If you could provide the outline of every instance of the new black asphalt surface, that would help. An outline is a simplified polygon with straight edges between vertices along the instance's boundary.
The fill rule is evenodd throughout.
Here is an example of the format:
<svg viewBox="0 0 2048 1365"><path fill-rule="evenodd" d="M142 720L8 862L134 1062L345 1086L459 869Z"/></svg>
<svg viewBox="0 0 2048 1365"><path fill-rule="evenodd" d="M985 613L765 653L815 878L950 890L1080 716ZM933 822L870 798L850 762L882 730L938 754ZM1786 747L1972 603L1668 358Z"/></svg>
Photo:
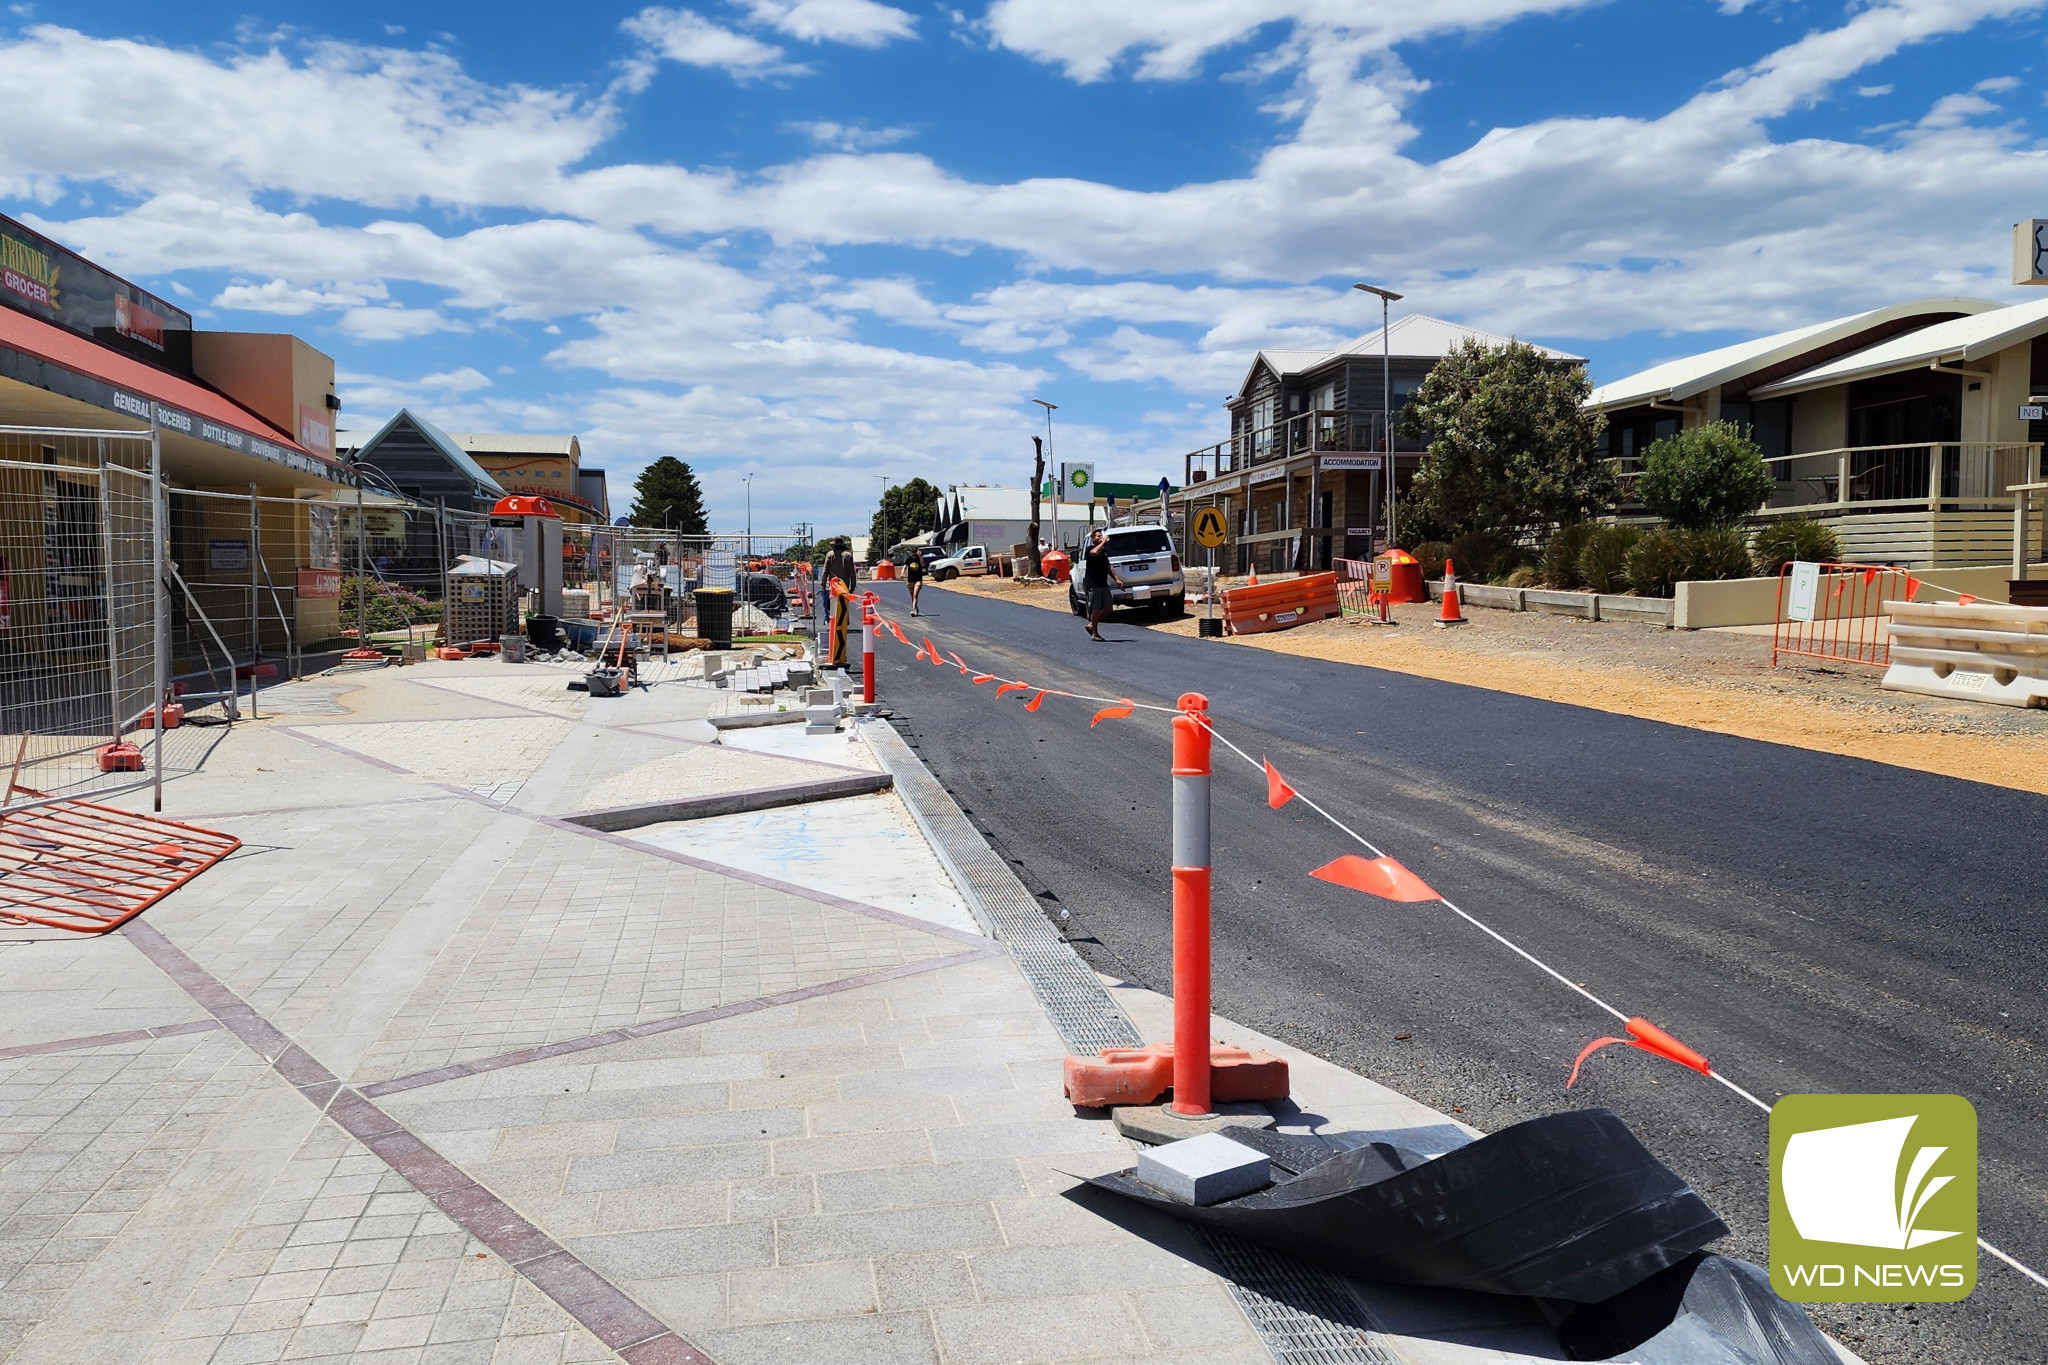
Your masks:
<svg viewBox="0 0 2048 1365"><path fill-rule="evenodd" d="M1469 911L1626 1013L1644 1015L1712 1058L1717 1069L1768 1102L1785 1093L1948 1092L1968 1097L1980 1114L1982 1235L2029 1266L2048 1268L2048 1068L2043 1058L2048 797L1401 674L1107 623L1108 645L1087 641L1080 620L1045 609L927 588L925 620L910 620L901 587L882 584L885 613L982 670L1084 693L1169 705L1185 690L1206 694L1217 727ZM1490 1130L1565 1107L1609 1105L1724 1216L1735 1235L1718 1249L1761 1263L1767 1259L1767 1117L1710 1080L1630 1048L1599 1052L1569 1095L1561 1088L1576 1050L1617 1022L1438 906L1387 903L1311 879L1308 870L1357 847L1298 802L1271 811L1260 771L1216 747L1214 1008ZM1099 970L1170 991L1168 718L1153 712L1088 728L1095 705L1049 696L1037 712L892 643L881 655L880 698L907 739L1051 910L1068 909L1070 938ZM1815 1318L1874 1363L2048 1361L2048 1293L1986 1254L1973 1297L1956 1305L1813 1305Z"/></svg>

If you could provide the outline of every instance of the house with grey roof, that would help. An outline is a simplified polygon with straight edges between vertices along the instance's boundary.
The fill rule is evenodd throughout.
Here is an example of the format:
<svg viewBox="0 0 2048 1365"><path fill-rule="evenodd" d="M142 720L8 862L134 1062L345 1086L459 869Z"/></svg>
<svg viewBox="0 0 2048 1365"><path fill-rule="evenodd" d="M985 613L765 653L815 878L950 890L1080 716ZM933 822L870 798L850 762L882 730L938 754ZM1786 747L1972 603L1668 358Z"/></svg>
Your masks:
<svg viewBox="0 0 2048 1365"><path fill-rule="evenodd" d="M1938 297L1906 301L1670 361L1595 388L1589 406L1608 415L1608 452L1626 478L1651 440L1718 419L1742 424L1760 445L1778 484L1764 518L1804 515L1829 521L1849 560L1921 568L2000 564L2041 555L2041 513L2027 513L2025 547L2014 546L2014 486L2039 482L2041 443L2048 433L2036 396L2048 393L2048 299L2010 306L1974 298Z"/></svg>

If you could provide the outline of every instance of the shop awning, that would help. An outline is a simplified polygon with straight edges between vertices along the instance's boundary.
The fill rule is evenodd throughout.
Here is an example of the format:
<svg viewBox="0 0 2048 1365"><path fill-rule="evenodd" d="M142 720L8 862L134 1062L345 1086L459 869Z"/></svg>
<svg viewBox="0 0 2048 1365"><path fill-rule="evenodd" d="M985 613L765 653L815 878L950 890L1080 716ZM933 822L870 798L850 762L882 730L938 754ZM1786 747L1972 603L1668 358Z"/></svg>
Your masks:
<svg viewBox="0 0 2048 1365"><path fill-rule="evenodd" d="M5 307L0 309L0 377L102 409L119 419L122 426L146 425L153 417L165 430L221 450L256 456L289 471L332 483L343 477L338 463L309 451L285 434L216 391L201 384L132 359L79 334Z"/></svg>

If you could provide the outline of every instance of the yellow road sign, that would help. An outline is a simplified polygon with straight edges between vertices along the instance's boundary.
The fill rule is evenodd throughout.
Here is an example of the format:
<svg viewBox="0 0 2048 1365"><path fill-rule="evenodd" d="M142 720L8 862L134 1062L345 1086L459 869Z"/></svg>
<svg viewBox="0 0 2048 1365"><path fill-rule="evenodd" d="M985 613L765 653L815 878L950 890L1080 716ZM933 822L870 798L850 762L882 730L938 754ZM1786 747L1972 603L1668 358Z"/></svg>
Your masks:
<svg viewBox="0 0 2048 1365"><path fill-rule="evenodd" d="M1198 543L1206 548L1216 548L1224 542L1227 532L1225 517L1219 508L1209 507L1200 510L1196 515L1193 533Z"/></svg>

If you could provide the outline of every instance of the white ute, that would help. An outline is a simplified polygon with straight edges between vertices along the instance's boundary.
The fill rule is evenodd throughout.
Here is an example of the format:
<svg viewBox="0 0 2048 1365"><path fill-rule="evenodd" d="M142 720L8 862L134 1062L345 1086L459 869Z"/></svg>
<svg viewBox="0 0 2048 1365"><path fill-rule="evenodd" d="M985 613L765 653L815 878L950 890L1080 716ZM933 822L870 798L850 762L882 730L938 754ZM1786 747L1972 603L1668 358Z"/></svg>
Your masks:
<svg viewBox="0 0 2048 1365"><path fill-rule="evenodd" d="M1174 617L1185 613L1185 583L1181 563L1168 530L1158 525L1107 527L1106 536L1111 565L1124 582L1120 585L1113 577L1109 585L1112 610L1143 606L1162 606ZM1076 554L1069 582L1069 605L1076 615L1086 615L1086 604L1079 594L1081 585L1078 580L1084 571L1085 544Z"/></svg>
<svg viewBox="0 0 2048 1365"><path fill-rule="evenodd" d="M934 560L927 566L927 574L936 581L942 582L958 578L963 575L982 575L990 572L990 557L984 545L965 545L953 555Z"/></svg>

